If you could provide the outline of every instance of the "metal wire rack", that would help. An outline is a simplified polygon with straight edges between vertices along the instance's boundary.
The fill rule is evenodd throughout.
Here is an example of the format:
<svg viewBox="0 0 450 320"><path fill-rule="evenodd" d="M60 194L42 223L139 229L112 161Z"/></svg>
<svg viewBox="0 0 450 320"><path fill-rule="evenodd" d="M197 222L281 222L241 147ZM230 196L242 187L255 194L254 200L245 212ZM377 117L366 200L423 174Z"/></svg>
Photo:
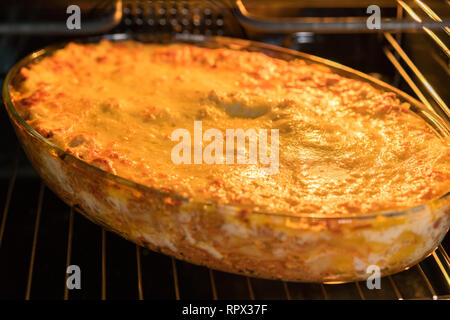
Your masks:
<svg viewBox="0 0 450 320"><path fill-rule="evenodd" d="M9 180L0 180L0 233L0 298L35 299L224 299L450 299L450 259L447 252L450 247L450 239L448 235L441 245L427 258L415 266L398 274L381 278L381 289L369 290L364 282L340 284L318 284L296 283L243 277L189 264L139 247L91 223L61 201L35 177L23 174L26 159L18 146L11 160L4 164L10 174ZM385 45L382 51L398 72L398 82L403 80L426 106L444 117L450 116L448 107L431 83L401 45L403 34L384 31ZM397 17L410 17L418 22L424 14L435 21L443 21L424 0L404 1L398 0ZM442 68L448 68L449 49L442 38L450 35L449 27L443 27L441 31L432 31L423 26L423 33L441 50ZM74 264L81 268L81 290L68 290L66 283L68 266Z"/></svg>
<svg viewBox="0 0 450 320"><path fill-rule="evenodd" d="M20 168L26 158L19 150L11 164L11 175L8 185L1 185L3 209L0 225L0 298L39 299L253 299L450 299L450 260L445 248L449 246L449 237L425 260L406 271L381 279L381 289L368 290L365 282L339 284L318 284L296 283L258 279L234 275L192 265L139 247L91 223L62 202L37 179L28 180L19 177ZM82 285L80 290L68 290L66 283L66 268L72 264L78 265L81 270ZM29 194L29 199L22 199L21 194Z"/></svg>

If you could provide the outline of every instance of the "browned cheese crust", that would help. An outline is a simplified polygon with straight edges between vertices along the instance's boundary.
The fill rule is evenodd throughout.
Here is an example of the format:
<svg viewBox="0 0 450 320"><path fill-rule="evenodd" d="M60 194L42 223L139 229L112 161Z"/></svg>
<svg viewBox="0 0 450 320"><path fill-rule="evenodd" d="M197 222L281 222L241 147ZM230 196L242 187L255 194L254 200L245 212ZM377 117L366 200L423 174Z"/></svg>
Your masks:
<svg viewBox="0 0 450 320"><path fill-rule="evenodd" d="M12 92L14 101L25 120L42 135L66 151L95 166L144 185L178 193L186 197L225 204L239 204L265 211L292 215L310 213L334 216L401 209L418 205L442 195L450 190L450 148L448 142L437 137L424 121L409 111L409 106L392 93L376 89L368 83L338 75L325 67L298 60L288 62L259 53L225 49L208 49L185 44L167 45L150 45L130 41L118 43L103 41L98 44L71 44L36 63L22 69L23 84ZM169 138L174 129L185 128L193 132L193 120L202 120L204 133L209 127L224 131L229 128L278 129L280 134L279 155L279 173L271 175L262 174L262 164L173 164L170 153L176 143Z"/></svg>

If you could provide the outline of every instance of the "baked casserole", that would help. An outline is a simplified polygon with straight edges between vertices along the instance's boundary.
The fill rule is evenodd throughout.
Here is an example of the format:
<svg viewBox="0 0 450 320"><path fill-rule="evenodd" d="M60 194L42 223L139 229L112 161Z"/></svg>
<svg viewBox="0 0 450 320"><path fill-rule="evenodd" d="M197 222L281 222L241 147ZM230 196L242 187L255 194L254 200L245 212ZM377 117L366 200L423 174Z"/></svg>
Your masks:
<svg viewBox="0 0 450 320"><path fill-rule="evenodd" d="M215 48L183 43L163 45L126 41L102 41L89 44L72 43L16 70L16 82L6 89L20 117L38 133L33 135L13 118L16 130L33 164L49 186L65 200L93 219L139 244L191 262L226 271L268 278L303 281L344 281L365 279L369 265L379 266L383 275L399 271L421 259L439 243L449 226L450 154L449 138L441 135L421 117L411 111L410 104L396 92L375 85L369 81L340 74L324 64L300 59L282 59L263 53L221 46ZM173 162L174 130L184 128L193 133L200 120L202 128L200 135L202 152L209 144L202 135L210 128L225 133L228 129L256 130L277 130L279 137L277 172L267 173L267 163L185 162ZM268 154L275 151L269 142ZM93 166L101 169L89 174Z"/></svg>

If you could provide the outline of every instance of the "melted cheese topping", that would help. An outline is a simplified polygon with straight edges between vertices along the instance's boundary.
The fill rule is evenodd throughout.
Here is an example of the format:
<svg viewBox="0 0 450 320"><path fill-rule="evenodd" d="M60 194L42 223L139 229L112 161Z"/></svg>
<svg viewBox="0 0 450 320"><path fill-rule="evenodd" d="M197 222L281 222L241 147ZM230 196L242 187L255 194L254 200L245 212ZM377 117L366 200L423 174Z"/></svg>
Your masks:
<svg viewBox="0 0 450 320"><path fill-rule="evenodd" d="M13 89L13 98L21 114L31 126L51 141L82 160L118 175L148 186L174 191L194 199L246 205L261 210L294 214L309 213L330 215L357 214L410 207L444 194L450 187L450 148L447 142L438 138L421 119L408 110L408 105L400 101L394 93L377 90L367 83L335 74L325 67L298 60L289 62L269 57L261 53L219 49L209 49L181 44L163 46L128 42L118 43L103 41L98 44L81 45L73 43L21 71L24 80L20 88ZM170 139L171 133L177 128L185 128L193 134L193 122L202 119L203 132L213 127L225 133L226 129L279 129L279 173L271 175L264 174L260 164L174 164L171 160L171 150L178 143Z"/></svg>

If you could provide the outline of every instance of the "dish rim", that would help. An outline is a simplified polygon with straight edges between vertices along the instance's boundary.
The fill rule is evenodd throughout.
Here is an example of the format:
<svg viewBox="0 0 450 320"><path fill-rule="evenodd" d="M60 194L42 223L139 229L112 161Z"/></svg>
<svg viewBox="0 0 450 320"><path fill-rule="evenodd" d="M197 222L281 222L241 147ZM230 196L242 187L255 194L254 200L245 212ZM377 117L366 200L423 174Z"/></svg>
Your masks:
<svg viewBox="0 0 450 320"><path fill-rule="evenodd" d="M170 197L184 201L192 205L202 205L207 206L216 205L220 207L238 211L249 210L249 205L229 204L218 204L214 202L199 201L194 198L186 198L173 191L166 191L145 185L109 172L88 163L68 153L41 135L22 118L15 107L11 97L10 90L13 85L12 81L23 67L35 62L39 59L50 56L56 51L64 47L70 42L83 43L95 43L101 40L120 41L131 40L141 42L157 43L154 38L142 38L131 34L121 33L74 39L46 46L27 55L14 64L5 77L2 90L3 101L11 121L15 122L28 134L42 142L46 148L52 150L60 157L81 167L105 178L132 188L158 194L165 197ZM355 77L375 85L379 88L396 93L401 100L420 110L422 116L416 111L410 110L422 118L434 131L438 131L429 121L433 123L443 121L438 115L432 113L421 103L406 93L380 80L362 72L330 60L313 55L269 44L243 39L213 36L177 34L166 43L185 43L194 45L211 43L226 46L240 46L239 50L251 47L252 48L264 49L272 52L287 55L294 59L301 59L329 67L335 72L347 74L345 76ZM387 217L396 217L419 212L426 209L430 204L436 203L445 198L450 198L450 190L443 195L416 206L393 211L389 210L378 211L360 214L352 214L329 216L322 214L301 213L297 214L280 213L250 210L251 214L294 219L303 218L321 221L336 220L359 220L372 219L380 216ZM435 117L441 120L436 121ZM427 122L423 116L427 117Z"/></svg>

